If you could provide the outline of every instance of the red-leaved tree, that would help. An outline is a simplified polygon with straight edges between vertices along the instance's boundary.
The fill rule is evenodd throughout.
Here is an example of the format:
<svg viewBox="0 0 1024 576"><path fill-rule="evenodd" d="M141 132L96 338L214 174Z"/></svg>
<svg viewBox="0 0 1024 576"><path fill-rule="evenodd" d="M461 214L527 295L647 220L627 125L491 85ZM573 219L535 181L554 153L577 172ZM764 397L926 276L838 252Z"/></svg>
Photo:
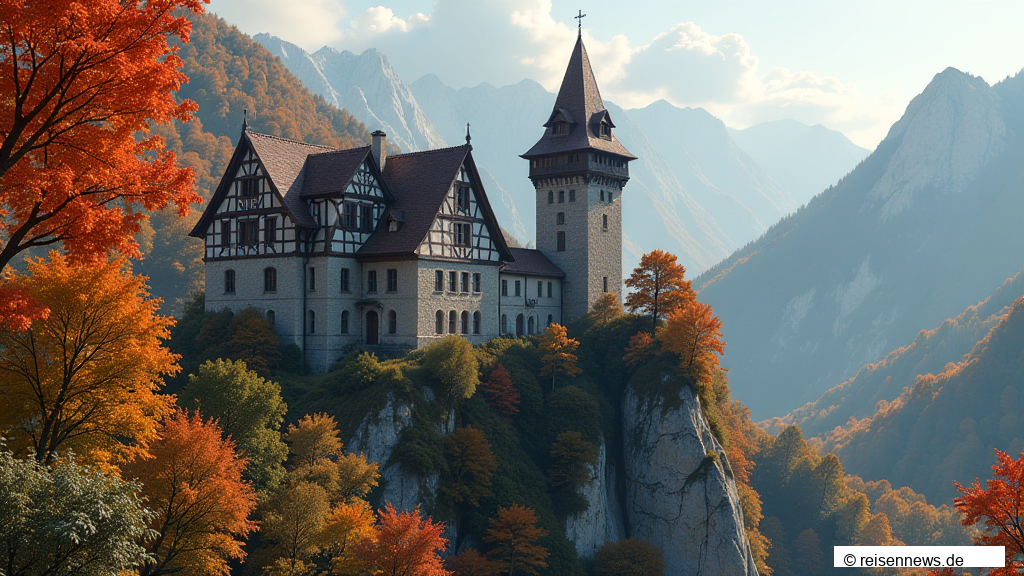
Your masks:
<svg viewBox="0 0 1024 576"><path fill-rule="evenodd" d="M980 523L984 531L973 540L977 546L1003 546L1005 551L1005 567L993 569L989 574L993 576L1014 576L1019 574L1024 567L1024 451L1016 461L1003 451L996 450L997 463L993 465L993 478L988 479L984 488L977 477L971 486L965 487L958 483L954 483L961 495L953 501L962 518L962 524L967 527Z"/></svg>
<svg viewBox="0 0 1024 576"><path fill-rule="evenodd" d="M372 535L357 543L355 553L356 557L361 565L372 573L384 576L450 576L451 572L443 568L439 553L447 543L447 539L441 537L445 526L441 523L433 523L429 517L421 519L421 513L418 507L412 512L397 512L389 502L386 508L378 513L378 523Z"/></svg>
<svg viewBox="0 0 1024 576"><path fill-rule="evenodd" d="M513 417L519 410L520 394L513 384L510 373L502 364L497 363L486 381L482 382L480 386L484 393L486 401L490 409L507 423L511 423Z"/></svg>

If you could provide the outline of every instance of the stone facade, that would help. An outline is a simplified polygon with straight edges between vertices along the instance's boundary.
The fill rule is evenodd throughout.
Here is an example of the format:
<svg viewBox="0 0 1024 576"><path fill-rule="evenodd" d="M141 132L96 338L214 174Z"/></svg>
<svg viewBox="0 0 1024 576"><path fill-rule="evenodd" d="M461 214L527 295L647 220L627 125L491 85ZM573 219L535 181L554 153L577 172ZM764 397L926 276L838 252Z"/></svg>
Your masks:
<svg viewBox="0 0 1024 576"><path fill-rule="evenodd" d="M501 273L499 280L500 303L499 330L500 334L517 335L530 335L542 333L550 323L562 323L562 280L558 278L519 274Z"/></svg>

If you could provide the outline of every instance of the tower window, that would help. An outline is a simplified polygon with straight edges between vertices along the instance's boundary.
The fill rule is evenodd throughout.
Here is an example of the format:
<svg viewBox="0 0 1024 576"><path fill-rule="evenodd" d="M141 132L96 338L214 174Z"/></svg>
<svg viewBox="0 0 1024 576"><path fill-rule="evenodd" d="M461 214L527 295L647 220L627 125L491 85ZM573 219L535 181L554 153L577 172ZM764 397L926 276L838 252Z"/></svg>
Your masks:
<svg viewBox="0 0 1024 576"><path fill-rule="evenodd" d="M557 244L556 251L560 252L565 251L566 247L565 236L565 231L557 231Z"/></svg>
<svg viewBox="0 0 1024 576"><path fill-rule="evenodd" d="M350 268L342 268L340 271L340 291L344 293L350 292Z"/></svg>
<svg viewBox="0 0 1024 576"><path fill-rule="evenodd" d="M565 223L565 213L563 212L558 212L556 216L556 224L559 225L564 225Z"/></svg>
<svg viewBox="0 0 1024 576"><path fill-rule="evenodd" d="M264 269L264 293L275 293L277 289L277 274L276 268L270 267Z"/></svg>
<svg viewBox="0 0 1024 576"><path fill-rule="evenodd" d="M434 289L435 292L442 292L444 289L444 272L441 270L435 270Z"/></svg>
<svg viewBox="0 0 1024 576"><path fill-rule="evenodd" d="M565 191L561 189L558 193L558 202L560 203L564 203L565 201Z"/></svg>
<svg viewBox="0 0 1024 576"><path fill-rule="evenodd" d="M602 228L606 230L608 229L608 218L607 214L603 215L602 216Z"/></svg>
<svg viewBox="0 0 1024 576"><path fill-rule="evenodd" d="M554 195L553 191L548 191L548 204L553 204L553 199Z"/></svg>
<svg viewBox="0 0 1024 576"><path fill-rule="evenodd" d="M349 334L349 323L350 315L349 311L346 310L341 312L341 319L340 334Z"/></svg>
<svg viewBox="0 0 1024 576"><path fill-rule="evenodd" d="M224 292L227 294L235 294L235 272L232 268L227 270L225 270L224 277Z"/></svg>
<svg viewBox="0 0 1024 576"><path fill-rule="evenodd" d="M372 293L377 293L377 275L375 270L371 270L367 272L367 292Z"/></svg>
<svg viewBox="0 0 1024 576"><path fill-rule="evenodd" d="M315 267L309 267L307 271L307 290L311 292L316 291L316 284Z"/></svg>
<svg viewBox="0 0 1024 576"><path fill-rule="evenodd" d="M569 193L569 201L571 202L575 202L576 200L576 190L570 190Z"/></svg>
<svg viewBox="0 0 1024 576"><path fill-rule="evenodd" d="M388 334L396 334L397 330L397 315L395 311L391 310L388 315Z"/></svg>
<svg viewBox="0 0 1024 576"><path fill-rule="evenodd" d="M520 280L516 280L514 284L515 287L514 294L516 297L521 296L521 282Z"/></svg>
<svg viewBox="0 0 1024 576"><path fill-rule="evenodd" d="M387 292L392 293L397 291L397 287L398 273L397 269L387 269Z"/></svg>

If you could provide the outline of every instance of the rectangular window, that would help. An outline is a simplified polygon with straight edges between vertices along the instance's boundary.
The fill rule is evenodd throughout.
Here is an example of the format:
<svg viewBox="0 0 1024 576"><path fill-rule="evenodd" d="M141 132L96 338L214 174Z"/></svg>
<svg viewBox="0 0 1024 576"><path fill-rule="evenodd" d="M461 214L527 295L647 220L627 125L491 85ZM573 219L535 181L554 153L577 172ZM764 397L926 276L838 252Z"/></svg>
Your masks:
<svg viewBox="0 0 1024 576"><path fill-rule="evenodd" d="M468 212L470 208L470 188L463 186L457 186L457 209L464 212Z"/></svg>
<svg viewBox="0 0 1024 576"><path fill-rule="evenodd" d="M564 225L565 223L565 213L563 212L558 212L556 216L556 224L559 225Z"/></svg>
<svg viewBox="0 0 1024 576"><path fill-rule="evenodd" d="M367 272L367 292L372 293L377 293L377 275L375 270L371 270Z"/></svg>
<svg viewBox="0 0 1024 576"><path fill-rule="evenodd" d="M277 241L277 217L267 217L265 220L265 229L266 227L265 241L268 243L273 243Z"/></svg>
<svg viewBox="0 0 1024 576"><path fill-rule="evenodd" d="M514 286L515 286L515 290L514 295L518 297L519 296L521 296L521 282L520 280L516 280Z"/></svg>
<svg viewBox="0 0 1024 576"><path fill-rule="evenodd" d="M255 247L258 243L258 221L254 219L248 220L239 220L239 246L248 247Z"/></svg>
<svg viewBox="0 0 1024 576"><path fill-rule="evenodd" d="M231 234L232 220L221 220L221 245L225 247L230 246L231 242Z"/></svg>
<svg viewBox="0 0 1024 576"><path fill-rule="evenodd" d="M444 289L444 272L441 270L435 270L434 289L435 292L442 292Z"/></svg>
<svg viewBox="0 0 1024 576"><path fill-rule="evenodd" d="M548 204L553 204L553 198L554 194L553 191L548 191Z"/></svg>
<svg viewBox="0 0 1024 576"><path fill-rule="evenodd" d="M230 269L225 271L224 278L224 292L227 294L235 294L235 271Z"/></svg>
<svg viewBox="0 0 1024 576"><path fill-rule="evenodd" d="M608 277L603 277L603 292L607 293L608 291Z"/></svg>
<svg viewBox="0 0 1024 576"><path fill-rule="evenodd" d="M259 184L258 179L249 179L241 180L241 197L253 197L258 194Z"/></svg>
<svg viewBox="0 0 1024 576"><path fill-rule="evenodd" d="M462 293L469 293L470 286L469 284L470 280L470 276L468 272L461 272L460 277L460 288Z"/></svg>
<svg viewBox="0 0 1024 576"><path fill-rule="evenodd" d="M397 292L398 273L398 269L387 269L387 292Z"/></svg>
<svg viewBox="0 0 1024 576"><path fill-rule="evenodd" d="M457 292L457 272L453 271L449 271L449 286L448 288L449 292Z"/></svg>
<svg viewBox="0 0 1024 576"><path fill-rule="evenodd" d="M478 293L482 292L482 273L473 273L473 292Z"/></svg>
<svg viewBox="0 0 1024 576"><path fill-rule="evenodd" d="M556 251L561 252L566 250L565 231L558 231L556 235L556 243L557 241Z"/></svg>
<svg viewBox="0 0 1024 576"><path fill-rule="evenodd" d="M537 297L540 298L543 296L543 282L538 280L537 285Z"/></svg>
<svg viewBox="0 0 1024 576"><path fill-rule="evenodd" d="M340 272L340 291L344 293L350 292L350 268L342 268Z"/></svg>
<svg viewBox="0 0 1024 576"><path fill-rule="evenodd" d="M374 226L373 207L364 205L359 208L361 208L360 221L361 219L361 230L364 232L373 232Z"/></svg>
<svg viewBox="0 0 1024 576"><path fill-rule="evenodd" d="M316 291L316 284L315 267L309 267L307 275L307 291Z"/></svg>
<svg viewBox="0 0 1024 576"><path fill-rule="evenodd" d="M558 203L564 203L565 201L565 192L566 191L562 190L558 192Z"/></svg>
<svg viewBox="0 0 1024 576"><path fill-rule="evenodd" d="M576 191L574 190L570 190L569 193L569 201L571 202L575 202L576 200Z"/></svg>
<svg viewBox="0 0 1024 576"><path fill-rule="evenodd" d="M343 203L343 221L344 227L352 230L356 230L356 205L352 203Z"/></svg>
<svg viewBox="0 0 1024 576"><path fill-rule="evenodd" d="M277 281L276 269L272 267L264 268L264 293L276 293Z"/></svg>
<svg viewBox="0 0 1024 576"><path fill-rule="evenodd" d="M549 281L548 283L547 281L547 298L552 298L553 296L553 283Z"/></svg>
<svg viewBox="0 0 1024 576"><path fill-rule="evenodd" d="M602 225L603 229L607 230L608 228L608 217L605 213L605 215L602 215L603 223Z"/></svg>
<svg viewBox="0 0 1024 576"><path fill-rule="evenodd" d="M464 245L468 247L468 246L472 246L472 224L463 224L464 231L463 235L464 239Z"/></svg>
<svg viewBox="0 0 1024 576"><path fill-rule="evenodd" d="M508 281L503 279L501 282L501 295L504 296L508 296Z"/></svg>

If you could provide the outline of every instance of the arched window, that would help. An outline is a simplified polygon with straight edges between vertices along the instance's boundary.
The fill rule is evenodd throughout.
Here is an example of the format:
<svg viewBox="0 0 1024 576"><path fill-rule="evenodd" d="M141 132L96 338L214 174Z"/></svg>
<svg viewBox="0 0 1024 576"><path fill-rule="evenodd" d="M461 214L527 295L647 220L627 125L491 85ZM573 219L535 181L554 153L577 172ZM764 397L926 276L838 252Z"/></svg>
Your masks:
<svg viewBox="0 0 1024 576"><path fill-rule="evenodd" d="M515 325L516 333L516 337L524 335L524 318L523 314L519 314L516 318L516 327Z"/></svg>
<svg viewBox="0 0 1024 576"><path fill-rule="evenodd" d="M551 326L549 325L553 324L553 317L550 313L547 317L547 325L545 326Z"/></svg>
<svg viewBox="0 0 1024 576"><path fill-rule="evenodd" d="M308 313L308 334L315 334L315 313L311 309Z"/></svg>
<svg viewBox="0 0 1024 576"><path fill-rule="evenodd" d="M272 310L268 310L266 314L267 321L271 324L272 327L274 327L276 323L276 315L274 311Z"/></svg>
<svg viewBox="0 0 1024 576"><path fill-rule="evenodd" d="M501 317L501 332L503 335L508 333L508 324L507 315L503 314Z"/></svg>
<svg viewBox="0 0 1024 576"><path fill-rule="evenodd" d="M350 314L348 310L344 310L341 314L341 327L340 332L343 334L349 334L349 324Z"/></svg>
<svg viewBox="0 0 1024 576"><path fill-rule="evenodd" d="M435 316L435 333L440 335L444 333L444 311L438 310Z"/></svg>
<svg viewBox="0 0 1024 576"><path fill-rule="evenodd" d="M473 334L481 334L482 313L476 310L473 314Z"/></svg>
<svg viewBox="0 0 1024 576"><path fill-rule="evenodd" d="M275 267L268 267L264 269L264 293L274 293L277 289L277 272Z"/></svg>
<svg viewBox="0 0 1024 576"><path fill-rule="evenodd" d="M531 335L535 333L535 321L534 317L530 316L528 320L528 329L527 333Z"/></svg>
<svg viewBox="0 0 1024 576"><path fill-rule="evenodd" d="M395 311L391 310L388 315L388 334L395 334L397 331L397 315Z"/></svg>
<svg viewBox="0 0 1024 576"><path fill-rule="evenodd" d="M449 311L449 319L448 334L457 334L457 312L453 310Z"/></svg>
<svg viewBox="0 0 1024 576"><path fill-rule="evenodd" d="M224 292L227 294L235 294L235 272L232 268L224 271Z"/></svg>
<svg viewBox="0 0 1024 576"><path fill-rule="evenodd" d="M469 312L464 310L461 314L461 323L460 332L464 335L469 333L470 326L469 325Z"/></svg>

